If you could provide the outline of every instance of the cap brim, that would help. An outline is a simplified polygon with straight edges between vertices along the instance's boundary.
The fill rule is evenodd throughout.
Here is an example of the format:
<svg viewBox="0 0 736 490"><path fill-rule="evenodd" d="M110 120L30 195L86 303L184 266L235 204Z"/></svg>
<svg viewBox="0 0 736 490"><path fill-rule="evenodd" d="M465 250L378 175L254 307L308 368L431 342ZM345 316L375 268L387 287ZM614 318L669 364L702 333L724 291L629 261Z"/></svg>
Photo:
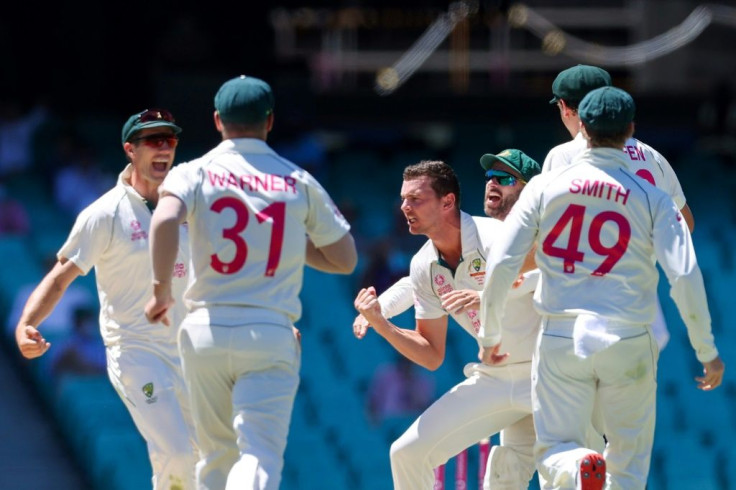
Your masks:
<svg viewBox="0 0 736 490"><path fill-rule="evenodd" d="M556 96L554 96L549 102L549 104L555 104L561 99Z"/></svg>
<svg viewBox="0 0 736 490"><path fill-rule="evenodd" d="M492 154L484 154L480 159L480 163L481 167L485 170L489 170L493 162L497 160L496 156Z"/></svg>
<svg viewBox="0 0 736 490"><path fill-rule="evenodd" d="M153 128L160 127L168 127L172 129L177 134L183 130L180 127L173 123L166 121L152 121L140 124L139 125L135 132L139 131L143 129Z"/></svg>
<svg viewBox="0 0 736 490"><path fill-rule="evenodd" d="M500 163L507 167L511 171L510 173L515 176L521 176L522 180L524 178L518 170L509 162L503 158L493 154L484 154L480 160L480 164L483 169L487 171L491 169L492 165L496 162Z"/></svg>

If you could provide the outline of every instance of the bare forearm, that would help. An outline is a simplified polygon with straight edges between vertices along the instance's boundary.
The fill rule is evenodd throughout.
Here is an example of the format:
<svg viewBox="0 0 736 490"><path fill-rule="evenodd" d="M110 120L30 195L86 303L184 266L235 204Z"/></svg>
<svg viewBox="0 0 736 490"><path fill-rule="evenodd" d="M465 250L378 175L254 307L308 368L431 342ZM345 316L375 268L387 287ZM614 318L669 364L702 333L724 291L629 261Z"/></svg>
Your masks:
<svg viewBox="0 0 736 490"><path fill-rule="evenodd" d="M425 337L415 330L401 328L387 320L372 325L375 331L387 341L400 353L415 363L433 371L440 367L443 361L443 355L437 352Z"/></svg>
<svg viewBox="0 0 736 490"><path fill-rule="evenodd" d="M19 320L18 327L22 327L28 325L38 327L52 312L65 292L65 288L55 282L52 278L46 277L42 281L33 292L28 299Z"/></svg>
<svg viewBox="0 0 736 490"><path fill-rule="evenodd" d="M48 317L54 309L69 286L82 272L74 263L62 258L63 262L57 262L54 267L42 280L29 297L25 305L19 320L18 327L29 325L36 327Z"/></svg>
<svg viewBox="0 0 736 490"><path fill-rule="evenodd" d="M178 220L174 217L167 217L167 218L156 220L151 224L151 242L150 242L152 261L153 277L155 283L166 283L170 282L175 264L179 245Z"/></svg>

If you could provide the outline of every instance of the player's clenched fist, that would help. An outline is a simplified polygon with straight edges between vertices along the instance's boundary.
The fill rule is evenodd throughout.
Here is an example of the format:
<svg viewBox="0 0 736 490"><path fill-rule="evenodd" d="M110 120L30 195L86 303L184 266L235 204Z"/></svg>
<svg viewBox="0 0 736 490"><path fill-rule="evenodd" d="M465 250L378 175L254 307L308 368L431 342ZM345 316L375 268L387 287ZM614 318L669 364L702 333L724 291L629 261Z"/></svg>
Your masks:
<svg viewBox="0 0 736 490"><path fill-rule="evenodd" d="M368 325L375 325L386 320L381 313L381 307L376 292L375 288L371 286L360 290L354 301L354 306L359 313L363 316ZM354 333L358 336L355 323L354 324ZM367 326L365 326L362 333L364 336ZM357 337L361 338L362 336Z"/></svg>
<svg viewBox="0 0 736 490"><path fill-rule="evenodd" d="M16 339L20 352L26 358L31 359L42 356L50 347L51 343L47 342L38 330L34 327L30 325L26 325L16 330Z"/></svg>

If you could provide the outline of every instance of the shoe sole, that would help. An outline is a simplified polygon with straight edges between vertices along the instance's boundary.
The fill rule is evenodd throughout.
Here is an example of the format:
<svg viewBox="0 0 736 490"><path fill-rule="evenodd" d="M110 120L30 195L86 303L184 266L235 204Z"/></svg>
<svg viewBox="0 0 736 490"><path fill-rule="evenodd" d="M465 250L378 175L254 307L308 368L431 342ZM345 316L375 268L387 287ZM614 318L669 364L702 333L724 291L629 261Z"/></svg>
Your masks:
<svg viewBox="0 0 736 490"><path fill-rule="evenodd" d="M579 490L602 490L605 484L606 478L606 464L604 458L599 453L591 453L583 458L580 463L579 481L580 483Z"/></svg>

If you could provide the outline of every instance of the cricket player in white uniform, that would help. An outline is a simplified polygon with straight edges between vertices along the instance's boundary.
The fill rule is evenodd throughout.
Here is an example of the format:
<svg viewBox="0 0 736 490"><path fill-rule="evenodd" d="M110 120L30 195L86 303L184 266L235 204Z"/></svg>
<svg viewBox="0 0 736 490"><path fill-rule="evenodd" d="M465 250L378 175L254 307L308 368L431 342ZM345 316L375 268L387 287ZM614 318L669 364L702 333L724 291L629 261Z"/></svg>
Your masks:
<svg viewBox="0 0 736 490"><path fill-rule="evenodd" d="M94 266L100 305L100 330L106 348L108 374L111 382L128 409L136 426L146 441L153 474L153 489L193 489L196 451L190 411L177 348L177 328L154 328L146 320L143 309L149 297L152 278L148 242L152 209L158 201L158 187L173 165L180 130L169 111L153 108L131 116L123 126L122 135L123 148L129 163L120 175L116 186L91 204L79 214L68 238L57 254L58 261L28 299L16 331L16 338L22 354L28 358L39 357L50 347L38 330L73 280L80 275L86 275ZM175 264L169 278L174 297L179 299L172 310L171 324L176 327L183 319L185 310L181 300L189 276L189 250L185 238L180 247L172 249ZM174 232L187 238L187 226L178 226Z"/></svg>
<svg viewBox="0 0 736 490"><path fill-rule="evenodd" d="M474 339L479 329L479 292L483 284L486 258L502 222L495 218L473 217L460 210L459 184L451 167L443 162L424 162L406 167L401 193L402 207L412 234L426 234L429 239L412 259L409 280L411 291L406 289L407 280L402 279L378 298L373 287L361 290L355 299L355 307L361 314L354 323L355 334L361 339L370 325L402 354L430 370L438 368L444 359L448 314ZM462 450L500 431L503 446L494 446L489 462L493 461L492 470L486 472L485 488L515 490L526 489L535 469L532 454L535 437L531 411L531 358L541 319L533 309L531 301L537 277L537 270L529 270L517 287L513 289L504 324L510 333L509 344L517 359L499 366L489 366L474 362L466 364L464 371L466 378L431 405L392 445L390 454L394 488L398 490L427 490L434 487L434 468L445 463ZM485 209L487 214L503 216L513 204L526 181L541 171L539 164L518 150L511 149L495 155L484 155L480 163L486 171ZM402 329L385 319L400 313L409 306L413 293L417 330Z"/></svg>
<svg viewBox="0 0 736 490"><path fill-rule="evenodd" d="M180 346L185 378L189 389L201 457L196 468L199 489L224 490L275 490L279 488L290 420L299 381L301 351L292 326L301 316L300 293L305 262L324 271L351 274L357 262L357 254L349 225L320 184L310 174L274 152L265 141L274 121L274 98L269 84L256 78L243 76L224 82L215 97L214 123L223 140L219 145L200 158L177 166L161 185L161 199L152 219L151 246L154 275L153 295L145 309L150 322L164 321L172 302L171 278L180 222L189 222L192 257L192 278L184 297L188 313L181 327Z"/></svg>
<svg viewBox="0 0 736 490"><path fill-rule="evenodd" d="M591 91L581 102L579 112L590 148L576 158L572 165L536 177L526 187L503 225L503 232L491 252L482 299L482 360L491 363L511 358L506 355L503 313L510 284L514 281L527 251L536 244L535 258L542 275L533 302L543 316L542 333L534 356L533 379L534 422L537 433L535 452L538 471L550 488L597 490L603 488L633 490L646 488L656 418L656 371L658 348L651 332L659 276L651 256L656 256L671 285L671 294L686 325L695 356L704 365L704 376L696 378L699 389L712 390L721 384L724 367L714 343L703 282L688 229L673 199L629 170L626 156L620 149L633 133L634 101L627 92L610 86ZM596 398L608 441L603 457L585 445L587 425L591 418Z"/></svg>
<svg viewBox="0 0 736 490"><path fill-rule="evenodd" d="M552 85L553 98L549 102L558 106L561 120L573 139L550 149L541 168L543 173L570 165L575 157L587 149L587 141L580 130L580 119L577 108L580 102L587 93L598 88L612 85L610 74L602 68L588 65L576 65L559 73ZM628 168L635 174L668 193L679 208L691 232L694 228L694 218L688 205L677 176L666 158L650 146L631 136L624 144L623 151L627 158ZM670 337L658 296L656 302L657 314L652 326L660 351L665 347Z"/></svg>

